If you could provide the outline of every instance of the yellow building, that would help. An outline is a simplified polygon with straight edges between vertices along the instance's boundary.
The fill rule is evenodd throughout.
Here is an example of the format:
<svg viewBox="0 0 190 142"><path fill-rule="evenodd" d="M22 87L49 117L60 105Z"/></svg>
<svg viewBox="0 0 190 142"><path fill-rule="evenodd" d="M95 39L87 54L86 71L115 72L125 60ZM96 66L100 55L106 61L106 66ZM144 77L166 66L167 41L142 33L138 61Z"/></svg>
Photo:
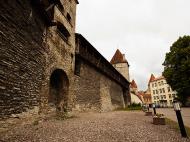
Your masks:
<svg viewBox="0 0 190 142"><path fill-rule="evenodd" d="M153 74L152 74L149 81L148 86L148 87L150 90L150 91L152 102L161 107L169 107L173 106L173 100L176 96L176 91L173 91L169 85L167 84L166 79L162 76L156 78Z"/></svg>

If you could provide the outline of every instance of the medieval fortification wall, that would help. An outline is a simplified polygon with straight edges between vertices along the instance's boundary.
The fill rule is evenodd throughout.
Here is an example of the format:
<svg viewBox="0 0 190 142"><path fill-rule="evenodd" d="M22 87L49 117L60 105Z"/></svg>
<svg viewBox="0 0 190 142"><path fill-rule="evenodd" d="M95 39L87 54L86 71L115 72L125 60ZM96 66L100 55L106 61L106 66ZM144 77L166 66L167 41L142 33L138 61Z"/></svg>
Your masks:
<svg viewBox="0 0 190 142"><path fill-rule="evenodd" d="M0 118L7 118L17 114L28 112L36 113L37 114L41 112L48 112L52 110L71 111L75 108L79 108L79 110L91 110L106 111L111 110L116 107L123 107L126 100L129 83L125 79L121 77L119 73L112 69L111 64L105 63L105 59L99 61L102 66L95 66L99 62L89 64L88 60L82 60L81 57L80 75L73 74L76 72L76 67L78 64L77 59L78 52L75 48L75 28L76 10L77 0L59 0L55 1L43 0L7 0L5 1L0 1ZM95 50L90 54L88 54L90 58L93 57ZM109 65L109 70L105 65Z"/></svg>

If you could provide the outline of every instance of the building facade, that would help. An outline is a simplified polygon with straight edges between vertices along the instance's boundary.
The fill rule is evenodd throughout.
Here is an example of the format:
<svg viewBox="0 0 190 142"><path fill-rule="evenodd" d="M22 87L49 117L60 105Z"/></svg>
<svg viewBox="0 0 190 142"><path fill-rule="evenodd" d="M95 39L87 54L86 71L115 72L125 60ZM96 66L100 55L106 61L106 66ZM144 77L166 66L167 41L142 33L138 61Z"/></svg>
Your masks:
<svg viewBox="0 0 190 142"><path fill-rule="evenodd" d="M176 92L172 90L170 86L167 84L166 79L162 76L161 76L157 78L152 74L149 81L148 87L150 90L151 97L152 101L153 104L154 102L157 106L164 107L169 107L173 106L173 101L176 96Z"/></svg>

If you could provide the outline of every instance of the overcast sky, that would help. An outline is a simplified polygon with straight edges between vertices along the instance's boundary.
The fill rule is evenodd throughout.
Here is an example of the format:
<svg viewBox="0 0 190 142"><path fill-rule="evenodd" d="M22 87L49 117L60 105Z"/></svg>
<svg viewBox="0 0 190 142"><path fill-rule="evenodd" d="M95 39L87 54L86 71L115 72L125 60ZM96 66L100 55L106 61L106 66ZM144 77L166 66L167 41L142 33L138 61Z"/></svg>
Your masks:
<svg viewBox="0 0 190 142"><path fill-rule="evenodd" d="M160 76L162 74L163 68L162 64L164 60L165 56L173 42L177 40L179 36L190 35L190 0L79 0L79 4L77 8L77 32L81 33L108 61L110 61L115 52L117 48L123 53L125 54L128 61L130 65L130 78L135 80L138 86L139 90L143 90L147 89L147 84L151 73L155 74L156 76Z"/></svg>

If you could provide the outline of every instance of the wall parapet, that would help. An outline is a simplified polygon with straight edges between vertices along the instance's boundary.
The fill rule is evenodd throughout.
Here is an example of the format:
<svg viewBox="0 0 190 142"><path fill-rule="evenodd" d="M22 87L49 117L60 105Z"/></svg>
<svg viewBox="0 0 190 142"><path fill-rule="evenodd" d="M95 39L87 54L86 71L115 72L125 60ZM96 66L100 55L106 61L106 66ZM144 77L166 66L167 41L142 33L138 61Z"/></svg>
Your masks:
<svg viewBox="0 0 190 142"><path fill-rule="evenodd" d="M76 33L75 36L76 40L76 58L79 59L80 59L86 62L95 68L100 72L102 73L119 84L124 88L128 90L129 86L129 82L111 65L94 47L80 34Z"/></svg>

